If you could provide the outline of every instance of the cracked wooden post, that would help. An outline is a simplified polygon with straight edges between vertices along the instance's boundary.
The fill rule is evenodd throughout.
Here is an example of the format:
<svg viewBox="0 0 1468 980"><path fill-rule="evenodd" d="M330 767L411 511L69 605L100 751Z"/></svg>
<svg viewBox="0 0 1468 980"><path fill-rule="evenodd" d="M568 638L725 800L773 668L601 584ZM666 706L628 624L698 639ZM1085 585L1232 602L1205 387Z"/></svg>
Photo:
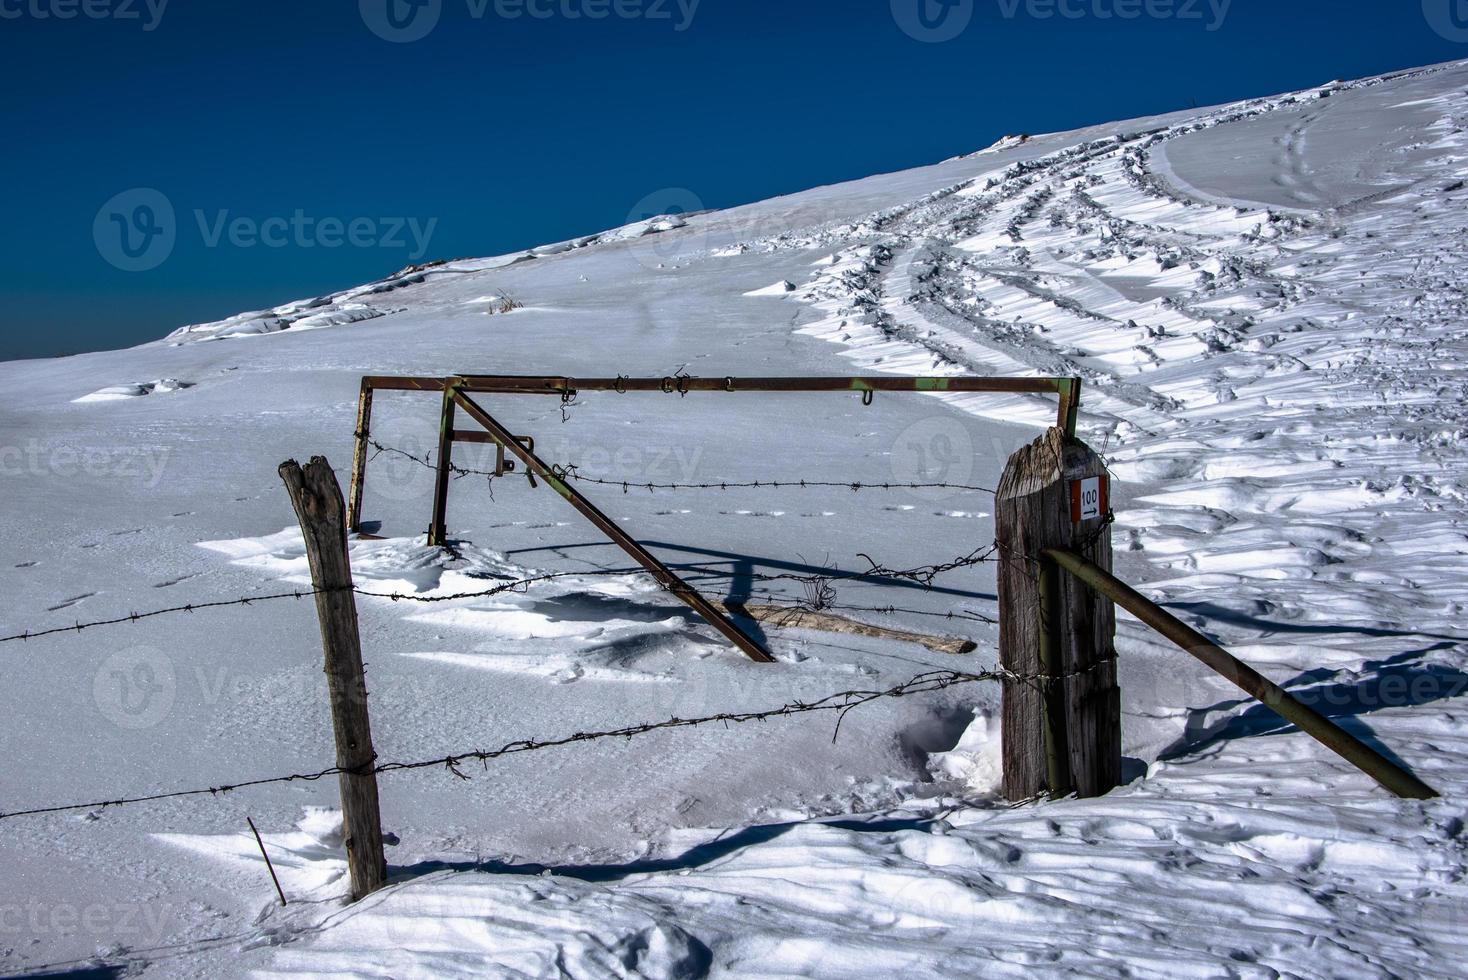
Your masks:
<svg viewBox="0 0 1468 980"><path fill-rule="evenodd" d="M376 755L372 743L358 623L347 542L346 512L341 490L328 461L316 456L304 469L293 459L278 468L297 514L304 539L312 575L332 711L343 813L344 833L354 902L386 885L386 868L375 771Z"/></svg>
<svg viewBox="0 0 1468 980"><path fill-rule="evenodd" d="M1002 733L1005 796L1014 802L1042 796L1102 796L1120 782L1120 692L1117 685L1114 605L1040 556L1045 548L1070 549L1110 571L1112 564L1109 489L1104 460L1086 445L1055 427L1011 457L997 492L996 522L999 550L1000 666L1020 678L1004 682Z"/></svg>

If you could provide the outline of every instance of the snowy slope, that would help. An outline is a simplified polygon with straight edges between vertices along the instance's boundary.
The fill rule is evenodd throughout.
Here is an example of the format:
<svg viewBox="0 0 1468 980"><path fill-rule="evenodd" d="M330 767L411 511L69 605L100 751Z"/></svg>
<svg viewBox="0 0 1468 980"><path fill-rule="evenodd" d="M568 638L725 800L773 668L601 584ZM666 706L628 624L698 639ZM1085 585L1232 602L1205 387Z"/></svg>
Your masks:
<svg viewBox="0 0 1468 980"><path fill-rule="evenodd" d="M1085 375L1084 433L1113 463L1119 572L1436 784L1444 800L1402 804L1124 618L1119 629L1130 784L1107 798L1009 809L996 803L997 691L975 686L861 708L832 742L829 718L686 731L507 757L461 781L440 770L382 778L395 886L347 908L332 784L295 784L172 803L18 819L0 826L0 964L12 974L95 966L155 975L880 976L1456 976L1464 951L1465 632L1464 295L1456 274L1468 257L1468 66L1458 64L1195 112L1030 139L929 167L721 212L657 220L520 255L423 267L353 290L182 330L141 349L0 367L7 527L0 634L275 591L308 578L275 465L288 456L349 460L356 383L361 373L806 374L864 371ZM889 626L970 634L981 649L963 661L907 644L770 629L780 667L752 666L638 575L567 578L527 593L431 606L361 601L378 752L386 760L413 760L530 737L758 707L901 682L926 670L993 666L994 627L932 614L994 612L991 567L915 582L841 583L838 600ZM3 811L321 769L333 760L311 609L290 603L202 612L0 647L8 665ZM487 400L552 459L630 483L794 479L994 484L1005 459L1054 414L1044 399L979 397L693 396L604 396L570 408L523 399ZM716 597L804 594L800 582L763 576L946 562L992 540L984 493L774 489L658 493L589 486L590 495ZM458 557L423 548L428 472L383 456L366 505L381 539L353 543L357 578L375 590L448 595L542 571L623 569L626 561L548 493L516 480L457 482L449 511ZM434 432L432 397L380 396L375 437L421 455ZM294 905L277 910L245 816L263 830Z"/></svg>

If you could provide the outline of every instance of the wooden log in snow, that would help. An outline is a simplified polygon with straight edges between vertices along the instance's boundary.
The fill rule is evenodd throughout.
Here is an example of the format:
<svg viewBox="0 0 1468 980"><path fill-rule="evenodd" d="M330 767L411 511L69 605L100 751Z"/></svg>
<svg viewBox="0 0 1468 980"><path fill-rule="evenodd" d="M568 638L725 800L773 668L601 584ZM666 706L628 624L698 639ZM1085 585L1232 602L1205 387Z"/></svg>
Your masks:
<svg viewBox="0 0 1468 980"><path fill-rule="evenodd" d="M802 629L862 636L918 644L936 652L958 655L972 653L978 645L965 637L936 636L886 628L860 622L830 613L789 606L762 604L744 604L729 602L722 604L729 613L780 628Z"/></svg>

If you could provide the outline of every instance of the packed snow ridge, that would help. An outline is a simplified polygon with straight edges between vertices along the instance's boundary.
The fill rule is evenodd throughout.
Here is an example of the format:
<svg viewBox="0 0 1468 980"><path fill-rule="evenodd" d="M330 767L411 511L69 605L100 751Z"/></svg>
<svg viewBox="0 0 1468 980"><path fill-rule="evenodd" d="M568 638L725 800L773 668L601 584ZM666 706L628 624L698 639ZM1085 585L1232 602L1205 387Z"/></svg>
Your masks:
<svg viewBox="0 0 1468 980"><path fill-rule="evenodd" d="M102 440L114 453L169 448L172 480L150 495L98 482L84 527L43 465L12 477L33 527L21 536L5 625L20 628L139 608L184 588L198 600L310 581L303 548L273 473L286 454L347 458L361 373L902 374L1078 375L1087 381L1081 434L1112 466L1119 574L1440 789L1440 801L1402 802L1123 615L1119 626L1128 784L1105 798L1008 807L999 800L998 692L979 687L875 706L842 725L796 720L500 759L465 782L438 772L381 779L394 884L358 905L345 905L345 857L331 787L312 784L205 803L18 821L0 844L0 866L35 908L82 903L100 887L160 913L148 933L43 931L33 942L0 932L0 962L18 972L87 968L169 975L779 977L1457 977L1468 950L1468 630L1467 452L1468 64L1454 64L1072 133L1013 138L947 163L723 212L665 216L519 255L415 267L377 284L179 331L162 344L0 375L3 404L51 446ZM432 474L390 452L374 460L368 502L374 533L352 542L354 571L374 591L444 598L550 570L593 571L533 591L427 606L361 601L379 755L396 760L636 722L766 707L846 689L888 687L925 670L992 667L996 630L946 613L994 614L992 569L965 569L924 588L842 586L838 601L896 628L969 632L981 650L963 661L902 643L771 629L774 669L747 664L575 519L520 479L455 481L452 553L423 543ZM171 677L170 710L149 727L106 723L110 647L27 648L17 667L9 805L306 769L332 755L309 608L128 627L154 677ZM501 404L550 458L629 483L784 477L872 482L918 476L991 486L1009 453L1054 419L1054 402L1027 396L878 397L877 403L609 396L574 406ZM710 594L803 596L793 577L870 554L897 569L954 557L992 538L991 497L811 491L656 494L628 489L597 498ZM434 445L435 405L380 397L374 438L420 456ZM240 833L252 813L293 904L279 909L254 840ZM189 377L194 385L157 400L169 383L117 384L128 377ZM482 316L510 296L528 303L510 318Z"/></svg>

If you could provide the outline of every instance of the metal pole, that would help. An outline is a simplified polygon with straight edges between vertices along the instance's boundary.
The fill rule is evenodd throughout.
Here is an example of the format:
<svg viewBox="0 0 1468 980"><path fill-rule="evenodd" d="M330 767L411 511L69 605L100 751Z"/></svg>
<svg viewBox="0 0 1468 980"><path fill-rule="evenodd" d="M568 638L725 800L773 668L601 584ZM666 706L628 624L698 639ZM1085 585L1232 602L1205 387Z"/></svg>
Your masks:
<svg viewBox="0 0 1468 980"><path fill-rule="evenodd" d="M447 393L467 415L486 429L498 442L522 461L530 471L545 481L615 543L647 569L670 592L692 608L754 661L771 664L776 660L764 646L744 632L721 611L632 538L570 485L555 471L466 395L451 387Z"/></svg>
<svg viewBox="0 0 1468 980"><path fill-rule="evenodd" d="M428 534L428 545L434 547L442 547L447 543L446 512L452 468L455 410L454 391L453 387L445 387L441 415L433 514Z"/></svg>
<svg viewBox="0 0 1468 980"><path fill-rule="evenodd" d="M361 533L361 515L367 463L367 452L370 435L373 389L370 379L363 378L360 389L352 475L349 496L348 529L354 533Z"/></svg>
<svg viewBox="0 0 1468 980"><path fill-rule="evenodd" d="M286 907L288 903L270 858L260 835L251 818L247 816L247 822L256 840L278 894L282 907Z"/></svg>
<svg viewBox="0 0 1468 980"><path fill-rule="evenodd" d="M750 392L929 392L1052 393L1079 392L1078 380L1071 378L1010 378L867 376L845 377L760 377L754 378L673 376L661 378L572 378L560 376L460 375L451 383L470 393L498 393L560 395L570 392L610 391L622 393L657 392L682 395L697 392L745 393Z"/></svg>
<svg viewBox="0 0 1468 980"><path fill-rule="evenodd" d="M1078 377L1058 380L1060 399L1058 425L1069 438L1076 438L1080 403L1083 380Z"/></svg>
<svg viewBox="0 0 1468 980"><path fill-rule="evenodd" d="M1435 790L1347 732L1238 659L1109 573L1072 552L1049 548L1041 553L1045 563L1057 565L1123 608L1176 645L1295 725L1399 797L1411 799L1432 799L1440 796Z"/></svg>
<svg viewBox="0 0 1468 980"><path fill-rule="evenodd" d="M1067 704L1064 675L1064 658L1062 648L1064 621L1061 603L1061 580L1059 568L1054 562L1042 562L1039 584L1039 595L1041 608L1039 642L1043 674L1041 678L1044 716L1044 737L1049 795L1053 798L1068 796L1075 788L1071 769L1067 720L1066 716Z"/></svg>

